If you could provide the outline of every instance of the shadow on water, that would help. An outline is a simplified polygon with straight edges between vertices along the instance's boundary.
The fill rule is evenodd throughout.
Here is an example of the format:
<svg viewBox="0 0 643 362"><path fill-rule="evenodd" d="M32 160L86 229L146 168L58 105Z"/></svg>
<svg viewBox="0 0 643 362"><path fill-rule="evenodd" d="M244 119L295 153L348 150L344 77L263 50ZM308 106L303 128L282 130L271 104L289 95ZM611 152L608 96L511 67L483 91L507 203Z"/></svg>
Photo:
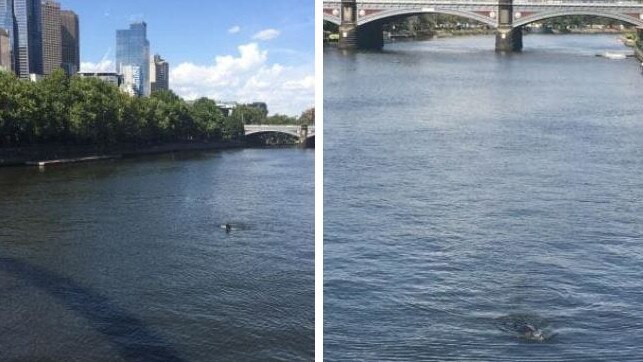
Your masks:
<svg viewBox="0 0 643 362"><path fill-rule="evenodd" d="M128 361L183 361L178 355L176 351L170 347L162 339L146 328L142 321L116 306L107 299L86 288L78 285L71 279L56 275L48 271L20 260L0 258L0 270L13 274L27 281L34 286L46 292L60 300L70 309L78 313L90 321L93 327L108 338L119 351L122 358Z"/></svg>

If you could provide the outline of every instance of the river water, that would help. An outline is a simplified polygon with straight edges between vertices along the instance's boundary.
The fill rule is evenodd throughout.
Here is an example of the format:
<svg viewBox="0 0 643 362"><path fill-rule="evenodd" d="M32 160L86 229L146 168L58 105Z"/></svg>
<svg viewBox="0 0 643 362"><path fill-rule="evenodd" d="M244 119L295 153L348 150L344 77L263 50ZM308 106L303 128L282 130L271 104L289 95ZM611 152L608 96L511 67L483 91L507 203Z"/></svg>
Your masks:
<svg viewBox="0 0 643 362"><path fill-rule="evenodd" d="M175 361L312 360L314 349L314 152L297 149L249 149L211 153L178 154L78 165L42 169L0 169L0 361ZM230 223L234 228L228 235L221 225Z"/></svg>
<svg viewBox="0 0 643 362"><path fill-rule="evenodd" d="M643 361L643 78L634 59L616 61L594 56L605 51L630 52L612 35L526 36L523 54L496 55L493 37L486 36L388 44L383 52L343 54L333 48L325 49L325 356L327 360L450 361ZM544 333L542 342L528 337L528 325Z"/></svg>

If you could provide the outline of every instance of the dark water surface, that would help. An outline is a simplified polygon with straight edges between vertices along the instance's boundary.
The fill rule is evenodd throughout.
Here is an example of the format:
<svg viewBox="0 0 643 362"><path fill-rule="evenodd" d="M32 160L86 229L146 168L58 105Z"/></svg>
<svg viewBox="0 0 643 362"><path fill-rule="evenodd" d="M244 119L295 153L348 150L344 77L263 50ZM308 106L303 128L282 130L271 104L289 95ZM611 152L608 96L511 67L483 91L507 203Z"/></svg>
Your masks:
<svg viewBox="0 0 643 362"><path fill-rule="evenodd" d="M525 37L525 52L505 57L494 53L494 37L476 37L387 45L385 52L344 55L332 47L325 51L325 354L326 360L553 361L643 361L643 78L634 59L616 61L594 56L605 51L628 52L614 36L531 36ZM544 334L544 341L529 340L525 335L531 326Z"/></svg>
<svg viewBox="0 0 643 362"><path fill-rule="evenodd" d="M314 152L297 149L257 149L210 153L180 154L110 162L39 169L0 169L0 361L155 361L312 360L314 345ZM234 225L230 235L219 226L226 223Z"/></svg>

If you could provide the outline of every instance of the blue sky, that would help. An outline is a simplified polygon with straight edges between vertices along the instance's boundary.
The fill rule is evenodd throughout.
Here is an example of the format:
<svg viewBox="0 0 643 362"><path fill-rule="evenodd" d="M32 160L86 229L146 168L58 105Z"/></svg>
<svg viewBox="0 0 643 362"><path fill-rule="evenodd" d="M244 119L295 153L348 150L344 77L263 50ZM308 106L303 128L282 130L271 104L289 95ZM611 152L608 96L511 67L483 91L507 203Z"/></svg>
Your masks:
<svg viewBox="0 0 643 362"><path fill-rule="evenodd" d="M204 96L227 101L267 101L272 113L297 114L314 103L314 0L217 0L213 1L195 0L104 0L100 1L74 0L60 0L63 8L73 10L80 16L81 36L81 68L85 71L114 69L115 30L127 28L131 21L143 20L148 23L148 35L153 53L158 53L171 63L171 88L187 99Z"/></svg>

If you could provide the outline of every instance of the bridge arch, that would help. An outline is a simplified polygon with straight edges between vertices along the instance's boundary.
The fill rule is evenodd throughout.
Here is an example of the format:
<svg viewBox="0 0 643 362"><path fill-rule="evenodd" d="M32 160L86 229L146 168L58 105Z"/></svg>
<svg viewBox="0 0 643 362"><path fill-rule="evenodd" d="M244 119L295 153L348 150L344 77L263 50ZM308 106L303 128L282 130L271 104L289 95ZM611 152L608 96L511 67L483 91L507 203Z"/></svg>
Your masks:
<svg viewBox="0 0 643 362"><path fill-rule="evenodd" d="M341 26L341 19L337 16L335 16L325 13L324 14L323 20L334 24L339 26L340 24Z"/></svg>
<svg viewBox="0 0 643 362"><path fill-rule="evenodd" d="M362 26L377 21L403 16L407 16L427 14L440 14L457 16L479 22L494 28L498 27L497 19L490 18L481 14L469 11L464 11L452 9L428 8L411 8L407 9L395 9L382 11L366 17L364 17L358 20L357 25Z"/></svg>
<svg viewBox="0 0 643 362"><path fill-rule="evenodd" d="M643 27L643 19L638 19L628 15L619 13L613 13L602 11L595 11L584 9L580 9L578 10L565 10L549 11L537 13L514 20L513 27L516 28L535 22L557 17L572 16L578 15L583 16L593 16L622 21L629 24L640 27Z"/></svg>
<svg viewBox="0 0 643 362"><path fill-rule="evenodd" d="M258 131L255 131L246 133L245 136L247 137L251 137L260 135L277 134L281 135L285 135L296 138L299 138L300 136L298 133L286 131L276 130L262 130Z"/></svg>

